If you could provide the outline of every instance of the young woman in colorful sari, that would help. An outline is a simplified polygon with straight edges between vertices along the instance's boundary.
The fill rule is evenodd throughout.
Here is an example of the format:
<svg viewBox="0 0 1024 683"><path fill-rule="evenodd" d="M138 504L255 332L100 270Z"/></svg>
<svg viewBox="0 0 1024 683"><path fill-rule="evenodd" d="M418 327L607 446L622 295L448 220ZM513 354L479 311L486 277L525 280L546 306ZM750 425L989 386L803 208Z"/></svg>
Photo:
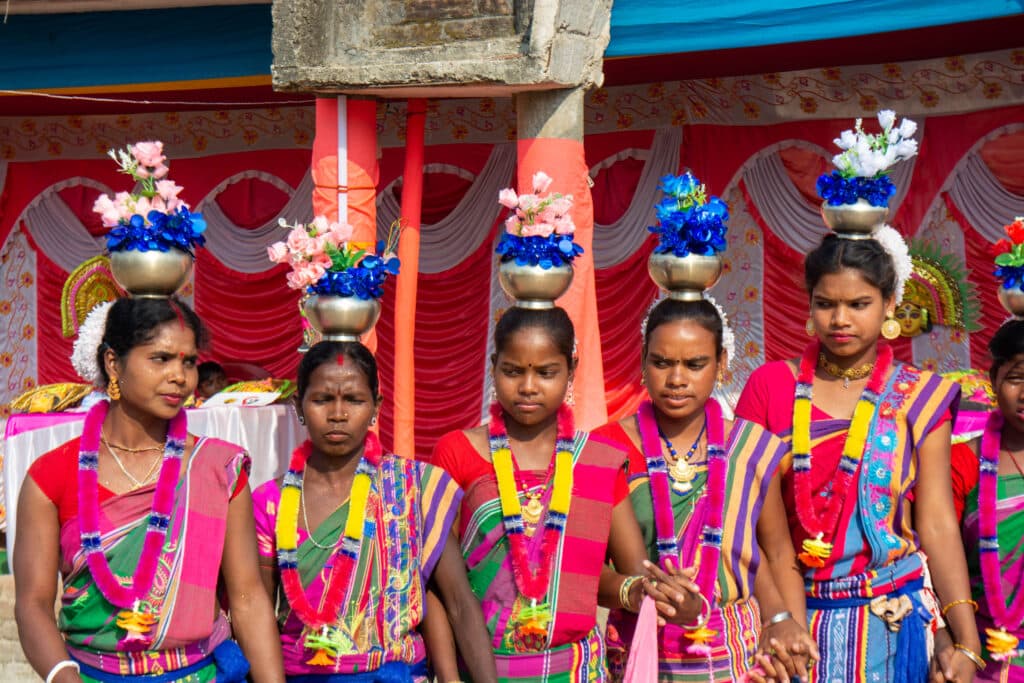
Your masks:
<svg viewBox="0 0 1024 683"><path fill-rule="evenodd" d="M765 504L778 462L788 450L786 444L757 424L743 420L727 421L711 393L727 359L722 318L712 302L665 299L652 308L644 324L641 374L649 396L635 414L594 431L621 446L629 455L629 494L640 525L650 563L699 567L696 576L704 609L690 628L667 625L659 631L658 656L659 681L735 681L750 675L755 681L776 673L780 680L794 676L807 677L806 656L817 656L805 626L805 612L788 612L769 571L758 571L761 549L755 529L759 518L777 565L793 565L795 558L776 479L770 504ZM611 611L608 632L609 665L614 678L621 678L634 633L636 616L622 609ZM788 590L802 597L800 574L789 572ZM754 657L759 643L778 655L774 662ZM764 671L751 671L759 662ZM762 605L752 598L756 591Z"/></svg>
<svg viewBox="0 0 1024 683"><path fill-rule="evenodd" d="M870 681L924 681L929 672L929 642L939 621L939 605L955 605L970 598L966 564L958 536L950 483L950 418L957 405L958 388L936 375L893 360L891 347L877 340L882 329L899 334L893 311L900 286L895 259L907 256L890 245L903 240L889 227L872 239L848 239L832 233L805 259L805 277L812 312L806 330L813 338L800 360L771 362L753 373L736 408L737 416L761 424L790 442L792 454L781 461L782 489L790 529L803 569L810 629L822 653L813 680L858 683ZM956 649L934 675L939 680L972 681L980 647L976 626L968 610L952 609L945 614ZM926 566L929 570L939 604L929 587Z"/></svg>
<svg viewBox="0 0 1024 683"><path fill-rule="evenodd" d="M308 351L299 365L297 387L298 412L309 433L309 439L295 450L286 476L260 486L253 495L263 579L268 593L277 598L280 648L290 683L345 683L426 680L425 648L417 627L423 617L427 584L433 586L453 620L456 636L467 657L475 681L495 681L494 665L478 603L469 586L458 546L450 532L461 491L442 469L383 452L378 436L371 431L381 402L376 362L369 350L357 342L320 342Z"/></svg>
<svg viewBox="0 0 1024 683"><path fill-rule="evenodd" d="M624 467L626 455L615 446L574 429L571 408L564 403L575 363L573 326L566 312L559 308L537 310L514 307L506 311L496 326L492 368L496 401L492 404L490 425L444 435L436 445L432 462L445 468L465 491L459 518L459 534L471 584L482 605L501 681L545 681L565 683L606 680L604 642L596 622L597 607L639 606L644 586L642 580L644 550L629 501ZM609 555L628 577L602 570ZM438 661L444 681L457 678L446 662ZM692 619L700 608L695 598L684 615Z"/></svg>
<svg viewBox="0 0 1024 683"><path fill-rule="evenodd" d="M990 415L981 438L970 443L955 445L953 454L954 496L964 501L963 532L972 587L972 600L949 607L969 613L974 606L979 629L987 636L981 656L989 663L976 680L1005 683L1024 681L1024 653L1020 644L1024 636L1024 564L1021 541L1024 536L1024 321L1018 319L1005 322L988 343L992 363L989 373L999 406Z"/></svg>
<svg viewBox="0 0 1024 683"><path fill-rule="evenodd" d="M111 400L97 403L86 416L82 435L41 457L30 469L19 499L17 546L14 561L17 594L16 615L23 649L36 671L50 683L74 683L78 681L220 683L245 680L245 662L230 639L233 630L251 664L253 680L262 683L283 682L280 653L264 645L276 637L272 606L261 587L247 478L249 458L240 447L216 439L188 435L183 403L197 388L197 348L206 337L200 321L190 309L175 299L125 298L111 305L97 356L98 373ZM221 609L216 591L222 579L232 618L230 625ZM53 616L58 570L64 582L58 617Z"/></svg>

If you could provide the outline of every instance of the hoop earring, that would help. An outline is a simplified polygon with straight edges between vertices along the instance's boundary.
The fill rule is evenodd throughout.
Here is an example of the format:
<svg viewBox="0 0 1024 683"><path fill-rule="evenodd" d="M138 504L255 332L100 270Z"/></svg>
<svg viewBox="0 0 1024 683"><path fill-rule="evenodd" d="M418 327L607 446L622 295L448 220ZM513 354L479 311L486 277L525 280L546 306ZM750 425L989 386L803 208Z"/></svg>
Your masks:
<svg viewBox="0 0 1024 683"><path fill-rule="evenodd" d="M816 334L816 329L814 323L813 318L808 318L805 324L805 333L810 337L814 337Z"/></svg>
<svg viewBox="0 0 1024 683"><path fill-rule="evenodd" d="M881 327L881 335L888 340L893 340L900 336L901 330L900 323L893 318L890 313Z"/></svg>
<svg viewBox="0 0 1024 683"><path fill-rule="evenodd" d="M121 399L121 395L119 383L116 378L112 378L108 381L107 392L109 398L114 401L117 401Z"/></svg>

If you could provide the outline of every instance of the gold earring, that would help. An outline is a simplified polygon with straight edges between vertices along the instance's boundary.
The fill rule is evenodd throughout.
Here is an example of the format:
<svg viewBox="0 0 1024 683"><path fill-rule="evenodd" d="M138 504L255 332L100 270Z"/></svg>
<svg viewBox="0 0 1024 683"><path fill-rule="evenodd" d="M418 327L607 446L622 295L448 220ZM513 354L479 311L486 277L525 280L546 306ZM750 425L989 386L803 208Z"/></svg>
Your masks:
<svg viewBox="0 0 1024 683"><path fill-rule="evenodd" d="M900 323L893 318L890 313L881 327L881 335L888 340L893 340L900 336L901 330Z"/></svg>
<svg viewBox="0 0 1024 683"><path fill-rule="evenodd" d="M121 394L119 384L116 378L111 378L108 382L107 389L107 393L110 399L114 401L120 400Z"/></svg>
<svg viewBox="0 0 1024 683"><path fill-rule="evenodd" d="M805 331L808 337L813 337L816 335L816 329L814 323L813 318L808 318L805 324Z"/></svg>
<svg viewBox="0 0 1024 683"><path fill-rule="evenodd" d="M570 406L574 406L576 401L575 400L574 387L572 382L570 380L567 390L566 395L564 400L566 404Z"/></svg>

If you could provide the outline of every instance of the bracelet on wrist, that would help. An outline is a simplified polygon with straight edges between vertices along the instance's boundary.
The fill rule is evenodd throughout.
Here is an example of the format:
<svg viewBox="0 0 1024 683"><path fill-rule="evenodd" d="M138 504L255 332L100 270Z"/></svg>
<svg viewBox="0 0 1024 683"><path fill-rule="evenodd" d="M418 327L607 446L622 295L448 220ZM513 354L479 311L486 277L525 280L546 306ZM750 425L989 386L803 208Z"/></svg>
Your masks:
<svg viewBox="0 0 1024 683"><path fill-rule="evenodd" d="M954 650L961 653L966 657L974 664L978 671L982 671L986 668L986 664L982 658L970 648L958 643L954 643Z"/></svg>
<svg viewBox="0 0 1024 683"><path fill-rule="evenodd" d="M948 611L957 606L963 604L970 604L975 612L979 611L977 602L972 599L958 599L950 602L941 608L941 616L945 617Z"/></svg>
<svg viewBox="0 0 1024 683"><path fill-rule="evenodd" d="M72 668L77 672L80 672L80 667L77 661L68 659L57 662L50 670L45 679L45 683L52 683L58 674L65 669Z"/></svg>
<svg viewBox="0 0 1024 683"><path fill-rule="evenodd" d="M762 628L773 626L793 618L791 612L784 610L777 613L765 622L763 624Z"/></svg>
<svg viewBox="0 0 1024 683"><path fill-rule="evenodd" d="M699 630L705 626L710 619L712 609L709 600L701 593L696 593L697 597L701 600L701 611L695 623L682 625L682 628L689 631L694 631Z"/></svg>
<svg viewBox="0 0 1024 683"><path fill-rule="evenodd" d="M622 608L631 612L639 612L638 607L633 607L630 597L630 593L634 584L642 580L643 576L628 576L620 585L619 594L619 601Z"/></svg>

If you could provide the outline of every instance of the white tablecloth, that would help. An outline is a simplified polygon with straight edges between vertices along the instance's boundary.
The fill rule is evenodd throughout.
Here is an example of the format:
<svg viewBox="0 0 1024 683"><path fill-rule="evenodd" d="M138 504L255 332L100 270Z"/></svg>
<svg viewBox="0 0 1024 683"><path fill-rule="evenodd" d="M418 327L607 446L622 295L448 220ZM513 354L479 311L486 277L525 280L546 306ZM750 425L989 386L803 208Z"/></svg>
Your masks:
<svg viewBox="0 0 1024 683"><path fill-rule="evenodd" d="M225 407L203 408L188 411L188 428L191 433L219 438L239 445L246 449L252 458L251 483L253 487L282 474L287 467L291 452L307 436L290 404L259 407ZM2 440L4 494L6 505L7 552L12 553L15 539L17 503L20 488L29 467L38 457L80 434L82 429L82 418L18 433ZM30 419L35 416L12 416L11 420Z"/></svg>

